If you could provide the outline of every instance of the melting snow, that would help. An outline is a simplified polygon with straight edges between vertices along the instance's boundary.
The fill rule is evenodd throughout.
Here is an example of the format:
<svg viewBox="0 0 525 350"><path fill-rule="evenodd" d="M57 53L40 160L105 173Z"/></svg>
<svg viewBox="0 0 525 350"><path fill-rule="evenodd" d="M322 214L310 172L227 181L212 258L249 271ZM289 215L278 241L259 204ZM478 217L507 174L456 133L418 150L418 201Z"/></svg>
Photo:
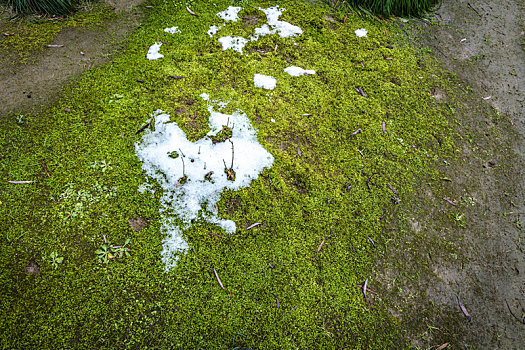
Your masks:
<svg viewBox="0 0 525 350"><path fill-rule="evenodd" d="M355 33L357 37L367 37L367 30L363 28L355 30Z"/></svg>
<svg viewBox="0 0 525 350"><path fill-rule="evenodd" d="M164 31L171 34L180 33L182 32L177 28L179 27L175 26L170 28L165 28Z"/></svg>
<svg viewBox="0 0 525 350"><path fill-rule="evenodd" d="M222 37L218 39L219 43L221 43L223 50L232 49L242 54L242 50L248 41L248 40L242 37L237 37L225 36L227 37Z"/></svg>
<svg viewBox="0 0 525 350"><path fill-rule="evenodd" d="M251 181L256 178L263 169L272 166L274 157L258 143L256 133L245 113L239 110L230 115L215 111L214 107L221 104L214 100L208 104L210 133L196 142L189 141L184 133L176 123L170 121L170 116L159 109L152 114L154 121L154 131L147 130L143 136L142 141L135 144L135 151L142 164L142 168L147 176L157 181L163 189L163 195L161 199L162 230L166 235L163 246L162 258L167 270L175 265L177 253L187 249L188 245L182 236L182 231L191 226L192 220L201 218L222 228L229 233L235 232L236 226L233 221L217 217L215 205L224 189L236 190L250 185ZM226 141L213 144L211 137L216 135L222 130L224 125L232 127L231 142ZM233 168L235 175L235 181L228 180L225 173L225 163L230 168L232 161L232 142L234 151ZM202 99L209 101L208 94L201 94ZM188 177L184 184L179 180L184 176Z"/></svg>
<svg viewBox="0 0 525 350"><path fill-rule="evenodd" d="M162 43L155 43L150 47L146 56L147 59L152 60L156 60L164 57L163 55L159 53L160 48L162 45Z"/></svg>
<svg viewBox="0 0 525 350"><path fill-rule="evenodd" d="M242 54L242 50L247 43L251 41L256 41L261 36L268 35L276 33L282 37L292 37L303 33L302 29L287 22L278 20L285 9L274 6L266 9L258 8L266 15L268 23L256 28L254 32L255 34L248 39L241 37L234 37L228 36L219 38L218 41L221 43L223 50L232 49ZM237 21L239 12L243 8L230 6L224 11L216 15L225 21ZM211 37L216 34L218 30L224 26L224 24L219 26L211 25L207 33Z"/></svg>
<svg viewBox="0 0 525 350"><path fill-rule="evenodd" d="M255 74L254 77L254 81L255 87L257 87L272 90L275 88L276 84L276 79L273 77L260 74Z"/></svg>
<svg viewBox="0 0 525 350"><path fill-rule="evenodd" d="M225 21L232 21L236 22L239 18L238 19L238 14L242 9L241 7L237 7L229 6L226 10L221 12L217 13L217 16Z"/></svg>
<svg viewBox="0 0 525 350"><path fill-rule="evenodd" d="M217 31L223 26L219 26L211 25L207 33L210 37L214 37L212 36L217 33Z"/></svg>
<svg viewBox="0 0 525 350"><path fill-rule="evenodd" d="M299 35L303 33L302 29L287 22L278 20L281 15L285 9L279 9L278 6L270 7L266 9L259 8L259 10L263 11L266 15L269 25L275 28L267 34L272 34L277 31L281 37L289 37Z"/></svg>
<svg viewBox="0 0 525 350"><path fill-rule="evenodd" d="M315 70L305 70L302 68L295 66L291 66L284 69L285 72L292 76L311 75L315 74Z"/></svg>

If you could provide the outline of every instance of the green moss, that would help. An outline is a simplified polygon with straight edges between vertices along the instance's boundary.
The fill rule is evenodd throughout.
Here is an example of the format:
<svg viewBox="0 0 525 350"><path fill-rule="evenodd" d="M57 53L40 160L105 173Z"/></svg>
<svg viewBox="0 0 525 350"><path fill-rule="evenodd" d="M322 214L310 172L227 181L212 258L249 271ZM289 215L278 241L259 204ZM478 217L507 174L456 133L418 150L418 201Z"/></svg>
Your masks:
<svg viewBox="0 0 525 350"><path fill-rule="evenodd" d="M331 13L335 21L323 16L327 10L301 1L283 1L283 19L301 27L305 33L294 40L268 36L250 44L245 55L222 50L218 41L205 35L210 25L218 22L215 14L229 6L229 1L195 3L191 8L201 16L191 16L182 5L157 1L148 19L127 42L124 51L110 64L88 72L71 85L59 102L41 115L28 116L20 126L12 115L3 126L0 168L4 179L34 181L28 185L1 184L0 224L3 230L0 255L1 277L0 327L8 331L0 341L1 347L36 348L230 348L235 334L235 346L258 348L401 348L406 345L405 333L385 309L366 304L358 284L370 277L378 255L373 242L387 241L381 218L410 196L416 179L429 172L431 162L452 152L453 147L447 119L449 113L438 106L430 94L437 78L420 64L422 55L407 45L396 27L386 22L369 23L357 17ZM275 162L248 189L224 192L218 206L219 216L236 221L238 231L230 236L206 221L196 221L184 234L190 247L171 272L164 272L161 257L164 235L160 230L159 202L161 191L137 193L138 186L146 181L133 147L142 137L137 132L155 109L163 109L195 140L208 133L206 105L198 96L205 91L213 99L232 101L224 111L244 110L257 130L259 141L275 156ZM105 241L124 242L131 237L130 257L101 263L94 253ZM273 75L279 83L273 92L253 87L254 73ZM151 61L144 59L149 45L162 39L163 60ZM317 71L315 76L291 77L282 70L292 64ZM55 251L65 260L55 269L41 257ZM129 227L128 219L143 217L149 224L138 233ZM184 34L171 36L161 30L175 22ZM24 271L31 263L40 266L40 273L32 275ZM368 38L356 38L355 28L368 28ZM248 32L254 28L239 22L234 27ZM69 215L82 202L79 216ZM176 113L184 105L191 113ZM182 75L186 79L170 79L169 75ZM226 289L220 289L214 270ZM356 86L366 93L367 98L355 91ZM264 224L247 230L255 221Z"/></svg>
<svg viewBox="0 0 525 350"><path fill-rule="evenodd" d="M0 40L0 50L11 58L11 62L22 63L29 63L34 55L39 52L44 50L46 45L52 44L54 38L63 30L67 28L86 28L88 29L101 28L105 21L115 17L116 15L108 6L97 5L88 11L81 11L74 15L67 17L49 18L41 16L34 16L27 18L20 18L9 21L3 21L0 26L4 34Z"/></svg>

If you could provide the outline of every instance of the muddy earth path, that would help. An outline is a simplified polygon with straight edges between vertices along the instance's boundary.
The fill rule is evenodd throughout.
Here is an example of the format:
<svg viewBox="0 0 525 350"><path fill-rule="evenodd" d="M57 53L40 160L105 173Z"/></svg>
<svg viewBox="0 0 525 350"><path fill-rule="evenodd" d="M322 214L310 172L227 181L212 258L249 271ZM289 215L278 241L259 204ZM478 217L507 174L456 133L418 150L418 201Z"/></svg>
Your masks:
<svg viewBox="0 0 525 350"><path fill-rule="evenodd" d="M443 310L443 318L437 315L431 327L438 327L434 336L428 336L428 342L437 345L437 334L442 332L460 341L458 348L481 348L520 349L525 343L525 326L521 319L525 314L525 213L525 178L523 171L525 152L525 118L524 114L525 68L525 4L520 0L485 0L481 1L445 0L433 16L432 23L420 22L416 31L417 45L430 48L446 68L456 74L462 82L471 87L474 100L467 103L461 117L465 129L471 127L473 135L481 135L487 138L473 141L479 149L464 150L464 161L459 168L444 166L442 170L453 180L450 191L464 192L465 197L471 198L475 205L465 209L467 224L457 232L443 228L443 232L424 223L441 214L426 210L412 219L412 226L415 231L427 228L435 235L449 239L462 235L458 259L432 259L429 267L434 275L423 278L414 292L425 294L432 304ZM52 43L65 46L46 50L34 63L23 65L9 64L1 57L0 83L2 90L0 97L0 114L35 112L56 100L60 91L73 78L92 67L108 62L119 41L139 25L142 12L136 8L142 0L114 0L110 3L123 15L102 30L67 29L61 32ZM472 317L469 323L462 315L455 295L460 297ZM487 117L493 106L504 120L497 122ZM459 320L448 327L439 323L452 315ZM496 135L483 134L484 128L496 130ZM429 345L417 340L414 345L424 347ZM436 98L445 98L440 91L436 91ZM510 148L495 149L499 145L510 145ZM494 143L489 140L495 137L500 141Z"/></svg>
<svg viewBox="0 0 525 350"><path fill-rule="evenodd" d="M36 112L42 107L55 101L61 89L73 78L86 71L109 61L113 52L118 49L118 44L133 30L140 24L140 20L143 13L138 7L145 0L113 0L105 2L117 13L117 19L106 21L103 26L96 29L72 28L64 28L48 45L62 45L64 46L46 48L42 53L38 53L33 61L27 64L17 64L16 58L4 53L0 54L0 83L2 92L0 96L0 114ZM1 21L0 26L0 32L5 33L5 28L7 21ZM5 34L1 36L5 38Z"/></svg>
<svg viewBox="0 0 525 350"><path fill-rule="evenodd" d="M473 137L465 147L457 165L444 165L442 170L453 181L449 188L458 197L468 198L472 203L463 213L467 219L464 228L434 228L432 234L456 240L458 253L455 259L445 261L436 259L429 265L434 275L419 286L419 293L425 293L432 304L442 307L449 313L456 313L460 321L452 327L453 336L461 340L458 348L501 349L522 349L525 345L525 224L525 116L524 111L525 89L525 4L522 0L444 1L432 17L432 23L419 24L416 36L421 47L429 47L445 68L458 76L458 84L464 84L472 93L462 101L464 107L458 116L466 138ZM423 220L434 220L439 213L428 212L412 225L416 231ZM469 323L460 310L456 295L460 297L473 320ZM436 99L447 99L441 90L435 93ZM487 113L495 113L496 118L486 118Z"/></svg>

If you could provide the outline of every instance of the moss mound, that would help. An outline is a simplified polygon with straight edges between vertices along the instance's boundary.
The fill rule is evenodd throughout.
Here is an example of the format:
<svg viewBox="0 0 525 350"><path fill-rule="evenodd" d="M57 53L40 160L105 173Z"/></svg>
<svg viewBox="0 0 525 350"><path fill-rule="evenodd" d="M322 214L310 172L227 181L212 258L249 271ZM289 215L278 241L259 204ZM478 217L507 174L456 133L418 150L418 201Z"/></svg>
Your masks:
<svg viewBox="0 0 525 350"><path fill-rule="evenodd" d="M395 318L379 306L380 297L368 293L365 300L361 286L373 268L377 245L389 239L383 235L383 218L414 191L414 180L430 171L428 163L452 151L447 116L437 106L430 92L437 78L423 66L424 55L408 46L395 24L369 22L298 1L283 1L278 5L287 9L281 19L303 28L304 34L294 39L265 36L245 47L245 55L222 50L217 38L206 35L210 25L222 23L215 14L227 8L229 1L194 3L192 16L182 4L156 1L148 20L132 35L121 55L108 65L88 72L68 88L59 102L41 115L7 116L2 127L0 169L4 180L0 186L0 278L1 284L0 327L4 330L0 348L235 348L404 348L406 339ZM159 209L160 187L154 184L154 192L136 190L145 180L134 147L151 112L163 108L195 141L206 134L208 114L200 93L208 93L212 99L229 100L226 112L243 109L258 132L258 140L276 157L273 167L264 171L246 190L224 193L218 205L219 216L236 221L237 233L229 235L202 220L183 233L191 249L181 255L175 268L166 273L161 261L162 240ZM248 5L239 14L242 20L227 25L219 35L248 35L266 19L256 7ZM279 81L273 91L253 87L254 73L272 75ZM292 64L317 71L313 76L291 77L282 70ZM149 45L162 41L163 60L150 61L145 58ZM162 30L177 24L182 33L171 35ZM353 31L366 27L369 36L360 39Z"/></svg>

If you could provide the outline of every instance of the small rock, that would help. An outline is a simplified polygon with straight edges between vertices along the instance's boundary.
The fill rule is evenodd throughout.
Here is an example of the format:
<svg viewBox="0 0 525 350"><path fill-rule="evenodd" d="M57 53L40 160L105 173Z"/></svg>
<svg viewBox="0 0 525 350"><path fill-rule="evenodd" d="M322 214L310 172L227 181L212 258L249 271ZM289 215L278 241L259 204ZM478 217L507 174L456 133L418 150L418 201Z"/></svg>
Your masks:
<svg viewBox="0 0 525 350"><path fill-rule="evenodd" d="M144 218L140 217L133 219L129 219L128 222L131 228L136 232L138 232L145 228L147 226L147 222Z"/></svg>
<svg viewBox="0 0 525 350"><path fill-rule="evenodd" d="M36 263L37 262L31 261L25 266L25 269L26 273L31 274L39 274L41 269L40 270L40 266Z"/></svg>
<svg viewBox="0 0 525 350"><path fill-rule="evenodd" d="M68 113L72 112L71 111L71 109L69 108L65 108L64 111Z"/></svg>

